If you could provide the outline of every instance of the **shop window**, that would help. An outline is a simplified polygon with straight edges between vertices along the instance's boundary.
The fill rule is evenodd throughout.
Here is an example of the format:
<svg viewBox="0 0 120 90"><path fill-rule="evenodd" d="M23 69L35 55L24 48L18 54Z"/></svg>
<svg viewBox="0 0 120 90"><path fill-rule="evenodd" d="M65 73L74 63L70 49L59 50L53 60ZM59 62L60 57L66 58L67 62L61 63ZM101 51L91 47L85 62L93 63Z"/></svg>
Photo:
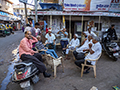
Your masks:
<svg viewBox="0 0 120 90"><path fill-rule="evenodd" d="M17 13L19 13L19 9L17 9Z"/></svg>
<svg viewBox="0 0 120 90"><path fill-rule="evenodd" d="M99 23L95 23L96 31L98 31L99 27ZM102 23L100 23L100 32L102 28Z"/></svg>
<svg viewBox="0 0 120 90"><path fill-rule="evenodd" d="M21 13L23 13L23 10L21 10Z"/></svg>

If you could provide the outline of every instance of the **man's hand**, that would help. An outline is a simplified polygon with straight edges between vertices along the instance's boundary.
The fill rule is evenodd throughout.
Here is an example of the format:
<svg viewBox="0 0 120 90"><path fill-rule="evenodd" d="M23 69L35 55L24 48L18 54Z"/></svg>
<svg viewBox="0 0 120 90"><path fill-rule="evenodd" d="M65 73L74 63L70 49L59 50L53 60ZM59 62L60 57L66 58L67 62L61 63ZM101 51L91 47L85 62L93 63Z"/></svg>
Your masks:
<svg viewBox="0 0 120 90"><path fill-rule="evenodd" d="M89 45L89 48L93 47L92 46L91 42Z"/></svg>
<svg viewBox="0 0 120 90"><path fill-rule="evenodd" d="M35 53L40 53L37 51L35 51Z"/></svg>

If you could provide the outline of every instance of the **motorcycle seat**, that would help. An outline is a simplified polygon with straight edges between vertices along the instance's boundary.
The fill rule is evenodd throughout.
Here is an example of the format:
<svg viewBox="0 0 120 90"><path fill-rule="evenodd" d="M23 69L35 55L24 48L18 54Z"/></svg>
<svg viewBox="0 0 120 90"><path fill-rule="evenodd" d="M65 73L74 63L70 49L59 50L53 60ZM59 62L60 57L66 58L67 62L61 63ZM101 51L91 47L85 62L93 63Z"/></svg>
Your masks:
<svg viewBox="0 0 120 90"><path fill-rule="evenodd" d="M27 63L21 62L19 63L15 63L14 67L20 65L22 65L29 66L33 64L32 62Z"/></svg>

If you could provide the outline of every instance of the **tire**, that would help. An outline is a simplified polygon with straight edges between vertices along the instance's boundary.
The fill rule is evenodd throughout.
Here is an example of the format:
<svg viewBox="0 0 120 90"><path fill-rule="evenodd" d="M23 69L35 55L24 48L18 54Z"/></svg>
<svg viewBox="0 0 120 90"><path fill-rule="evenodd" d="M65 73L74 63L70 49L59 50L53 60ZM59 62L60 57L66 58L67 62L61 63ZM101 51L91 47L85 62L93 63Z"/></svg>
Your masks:
<svg viewBox="0 0 120 90"><path fill-rule="evenodd" d="M6 37L6 34L1 35L4 37Z"/></svg>
<svg viewBox="0 0 120 90"><path fill-rule="evenodd" d="M114 58L113 60L116 61L119 59L115 57Z"/></svg>

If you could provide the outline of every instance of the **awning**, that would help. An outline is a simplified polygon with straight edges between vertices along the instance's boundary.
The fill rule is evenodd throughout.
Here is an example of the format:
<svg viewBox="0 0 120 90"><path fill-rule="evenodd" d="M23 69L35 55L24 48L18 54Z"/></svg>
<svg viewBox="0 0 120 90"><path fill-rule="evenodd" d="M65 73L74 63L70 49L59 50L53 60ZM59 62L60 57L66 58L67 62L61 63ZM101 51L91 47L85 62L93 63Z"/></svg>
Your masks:
<svg viewBox="0 0 120 90"><path fill-rule="evenodd" d="M80 16L102 16L115 17L120 17L120 13L116 13L104 12L72 12L58 11L37 11L37 15L67 15ZM35 11L32 11L32 15L35 15Z"/></svg>

